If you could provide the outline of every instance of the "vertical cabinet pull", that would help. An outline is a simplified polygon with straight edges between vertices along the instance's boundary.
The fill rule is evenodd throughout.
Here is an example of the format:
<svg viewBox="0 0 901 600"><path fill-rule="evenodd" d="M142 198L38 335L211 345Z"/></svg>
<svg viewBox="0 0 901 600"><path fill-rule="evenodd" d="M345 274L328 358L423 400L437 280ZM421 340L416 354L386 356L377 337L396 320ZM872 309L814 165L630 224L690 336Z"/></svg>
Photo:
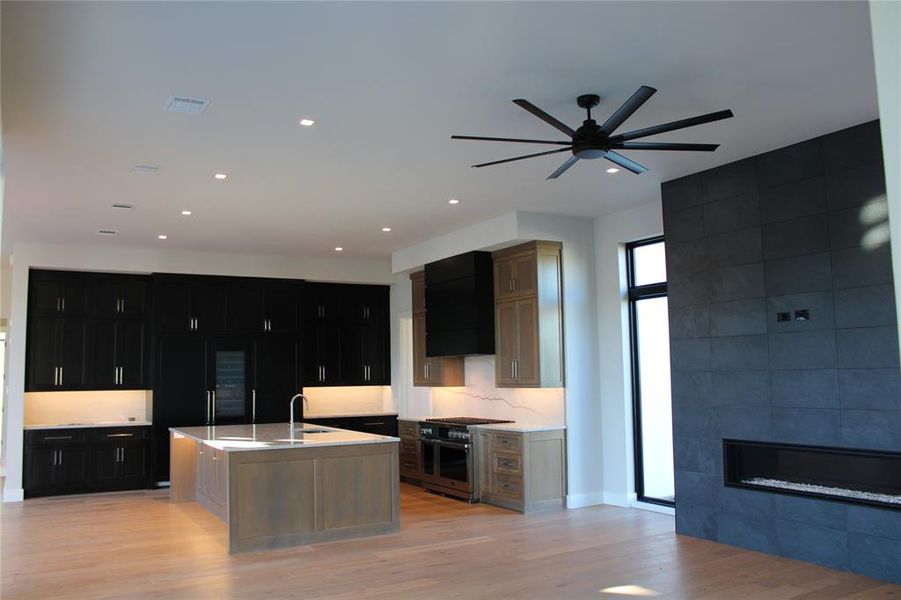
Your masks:
<svg viewBox="0 0 901 600"><path fill-rule="evenodd" d="M216 407L215 402L216 396L216 392L215 390L211 392L212 400L212 407L211 411L212 421L212 425L215 425L216 421Z"/></svg>
<svg viewBox="0 0 901 600"><path fill-rule="evenodd" d="M206 424L210 426L210 418L211 400L210 391L206 391Z"/></svg>
<svg viewBox="0 0 901 600"><path fill-rule="evenodd" d="M58 296L56 306L57 312L61 312L62 311L61 304L61 297Z"/></svg>
<svg viewBox="0 0 901 600"><path fill-rule="evenodd" d="M252 422L256 424L256 391L257 390L253 389L251 390L252 394Z"/></svg>

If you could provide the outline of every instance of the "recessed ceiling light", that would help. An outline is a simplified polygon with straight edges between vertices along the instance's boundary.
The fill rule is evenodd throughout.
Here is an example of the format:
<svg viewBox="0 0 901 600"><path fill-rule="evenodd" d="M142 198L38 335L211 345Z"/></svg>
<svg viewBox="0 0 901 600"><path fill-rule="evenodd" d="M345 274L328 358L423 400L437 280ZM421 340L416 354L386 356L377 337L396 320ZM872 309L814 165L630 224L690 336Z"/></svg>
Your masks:
<svg viewBox="0 0 901 600"><path fill-rule="evenodd" d="M390 232L392 230L391 227L383 227L381 230L384 232Z"/></svg>
<svg viewBox="0 0 901 600"><path fill-rule="evenodd" d="M606 172L609 174L614 174L620 171L618 170L620 169L613 167L606 169Z"/></svg>
<svg viewBox="0 0 901 600"><path fill-rule="evenodd" d="M112 208L118 210L132 210L134 205L116 203L111 205Z"/></svg>
<svg viewBox="0 0 901 600"><path fill-rule="evenodd" d="M336 247L333 249L337 252L341 252L345 249L344 248L339 246L340 247Z"/></svg>
<svg viewBox="0 0 901 600"><path fill-rule="evenodd" d="M221 180L225 180L228 176L227 174L223 173L216 173L214 176L215 179Z"/></svg>
<svg viewBox="0 0 901 600"><path fill-rule="evenodd" d="M299 125L306 127L311 127L315 122L314 120L306 118L299 120Z"/></svg>
<svg viewBox="0 0 901 600"><path fill-rule="evenodd" d="M163 240L165 240L169 237L165 234L159 234L158 237L158 239Z"/></svg>
<svg viewBox="0 0 901 600"><path fill-rule="evenodd" d="M97 235L113 236L117 235L118 232L115 230L106 229L102 229L97 231Z"/></svg>
<svg viewBox="0 0 901 600"><path fill-rule="evenodd" d="M458 204L461 202L457 199L453 198L448 201L448 203L454 205Z"/></svg>
<svg viewBox="0 0 901 600"><path fill-rule="evenodd" d="M184 216L188 216L192 215L192 211L190 210L182 210L180 214Z"/></svg>

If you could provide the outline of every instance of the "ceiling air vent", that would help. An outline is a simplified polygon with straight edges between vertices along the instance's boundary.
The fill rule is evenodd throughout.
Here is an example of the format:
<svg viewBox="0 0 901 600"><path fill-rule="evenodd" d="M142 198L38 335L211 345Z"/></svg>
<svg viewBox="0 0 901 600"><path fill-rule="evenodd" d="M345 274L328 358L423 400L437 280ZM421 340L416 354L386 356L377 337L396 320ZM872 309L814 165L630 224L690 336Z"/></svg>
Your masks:
<svg viewBox="0 0 901 600"><path fill-rule="evenodd" d="M123 210L131 210L133 209L133 205L127 204L117 203L112 204L112 209Z"/></svg>
<svg viewBox="0 0 901 600"><path fill-rule="evenodd" d="M131 170L131 172L139 174L155 175L159 173L159 166L143 165L135 165Z"/></svg>
<svg viewBox="0 0 901 600"><path fill-rule="evenodd" d="M165 110L169 112L185 113L190 114L199 114L205 109L209 102L206 100L186 97L176 96L172 95L168 99L165 106Z"/></svg>
<svg viewBox="0 0 901 600"><path fill-rule="evenodd" d="M110 236L114 236L118 234L119 233L115 230L106 229L102 229L97 231L98 236L99 235Z"/></svg>

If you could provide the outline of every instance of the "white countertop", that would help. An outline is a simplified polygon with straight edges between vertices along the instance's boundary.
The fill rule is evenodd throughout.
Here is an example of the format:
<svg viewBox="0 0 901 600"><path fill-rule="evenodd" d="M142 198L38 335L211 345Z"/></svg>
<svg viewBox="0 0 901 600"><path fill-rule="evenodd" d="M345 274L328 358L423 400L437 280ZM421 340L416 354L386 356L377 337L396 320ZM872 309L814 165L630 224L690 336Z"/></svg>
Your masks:
<svg viewBox="0 0 901 600"><path fill-rule="evenodd" d="M397 412L360 412L350 413L346 412L340 413L316 414L307 414L305 411L304 418L309 419L339 418L350 417L368 417L391 416L397 416Z"/></svg>
<svg viewBox="0 0 901 600"><path fill-rule="evenodd" d="M101 422L85 423L47 424L37 424L25 426L24 430L45 429L64 429L87 428L115 427L134 426L149 426L153 423L149 421L99 421Z"/></svg>
<svg viewBox="0 0 901 600"><path fill-rule="evenodd" d="M214 448L227 451L249 451L349 445L399 442L399 438L346 430L310 423L296 422L292 431L288 423L189 427L170 428L171 432L194 439Z"/></svg>

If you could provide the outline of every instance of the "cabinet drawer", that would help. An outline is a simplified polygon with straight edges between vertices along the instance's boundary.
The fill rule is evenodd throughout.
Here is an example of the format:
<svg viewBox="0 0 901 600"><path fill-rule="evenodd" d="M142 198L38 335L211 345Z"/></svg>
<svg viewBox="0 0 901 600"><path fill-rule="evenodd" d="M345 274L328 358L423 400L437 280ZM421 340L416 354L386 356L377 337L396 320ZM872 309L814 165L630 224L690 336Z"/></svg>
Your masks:
<svg viewBox="0 0 901 600"><path fill-rule="evenodd" d="M150 428L142 426L125 426L123 427L91 429L91 440L101 442L124 442L145 440L149 438Z"/></svg>
<svg viewBox="0 0 901 600"><path fill-rule="evenodd" d="M25 433L25 446L48 445L58 446L73 443L78 443L87 441L89 429L49 429L45 430L27 430Z"/></svg>
<svg viewBox="0 0 901 600"><path fill-rule="evenodd" d="M492 446L493 450L520 453L522 450L522 436L518 434L508 433L503 433L493 432Z"/></svg>
<svg viewBox="0 0 901 600"><path fill-rule="evenodd" d="M504 496L511 499L520 500L523 498L523 492L522 479L500 475L496 475L495 478L493 488L494 493L500 496Z"/></svg>
<svg viewBox="0 0 901 600"><path fill-rule="evenodd" d="M410 421L398 420L398 428L400 437L405 438L419 438L419 423L415 421Z"/></svg>
<svg viewBox="0 0 901 600"><path fill-rule="evenodd" d="M492 452L492 467L495 474L522 478L522 459L521 455L508 453Z"/></svg>
<svg viewBox="0 0 901 600"><path fill-rule="evenodd" d="M408 454L416 456L419 456L420 450L420 443L418 439L408 439L402 437L399 446L399 452L402 454Z"/></svg>
<svg viewBox="0 0 901 600"><path fill-rule="evenodd" d="M406 453L400 455L400 470L401 474L408 475L419 476L420 466L419 456Z"/></svg>

